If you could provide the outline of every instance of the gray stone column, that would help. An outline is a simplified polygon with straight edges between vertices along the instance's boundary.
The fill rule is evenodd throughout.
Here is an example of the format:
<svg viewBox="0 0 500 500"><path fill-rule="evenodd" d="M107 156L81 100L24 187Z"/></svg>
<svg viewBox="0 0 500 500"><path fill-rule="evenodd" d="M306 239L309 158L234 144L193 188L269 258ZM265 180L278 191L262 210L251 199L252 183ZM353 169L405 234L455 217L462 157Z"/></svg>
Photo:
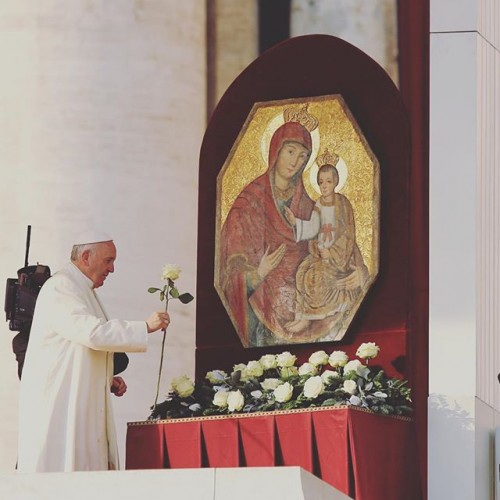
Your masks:
<svg viewBox="0 0 500 500"><path fill-rule="evenodd" d="M326 34L338 37L354 45L369 55L384 68L396 84L398 84L397 45L397 0L379 0L375 1L357 0L291 0L291 36L296 36L310 34Z"/></svg>
<svg viewBox="0 0 500 500"><path fill-rule="evenodd" d="M209 3L208 18L208 34L209 52L208 75L209 113L214 109L217 103L233 80L258 56L258 4L257 0L214 0Z"/></svg>

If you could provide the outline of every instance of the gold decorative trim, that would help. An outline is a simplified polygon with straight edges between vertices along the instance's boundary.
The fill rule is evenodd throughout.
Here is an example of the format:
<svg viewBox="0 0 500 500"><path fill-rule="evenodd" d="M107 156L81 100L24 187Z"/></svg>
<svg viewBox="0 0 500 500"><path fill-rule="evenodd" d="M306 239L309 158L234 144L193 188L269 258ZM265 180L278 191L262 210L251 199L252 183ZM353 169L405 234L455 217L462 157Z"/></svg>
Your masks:
<svg viewBox="0 0 500 500"><path fill-rule="evenodd" d="M385 418L390 418L403 421L412 422L414 418L398 415L386 415L374 412L368 409L344 405L342 406L321 407L311 408L304 408L266 412L259 412L239 414L223 415L169 419L128 422L127 425L129 427L145 425L168 424L174 424L190 422L199 422L216 420L248 418L260 416L271 416L293 414L322 411L332 411L349 409L350 410L362 412Z"/></svg>

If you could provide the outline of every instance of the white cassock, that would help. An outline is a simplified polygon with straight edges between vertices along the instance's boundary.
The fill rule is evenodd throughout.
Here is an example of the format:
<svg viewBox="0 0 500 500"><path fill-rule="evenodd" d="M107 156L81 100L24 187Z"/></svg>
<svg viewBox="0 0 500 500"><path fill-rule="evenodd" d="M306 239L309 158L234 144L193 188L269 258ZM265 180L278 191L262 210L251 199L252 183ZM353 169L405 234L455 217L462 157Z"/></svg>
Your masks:
<svg viewBox="0 0 500 500"><path fill-rule="evenodd" d="M52 472L119 469L118 453L110 393L113 374L113 352L138 352L147 350L147 324L143 321L107 320L105 313L93 289L93 283L73 263L69 263L45 283L38 297L20 386L18 472Z"/></svg>

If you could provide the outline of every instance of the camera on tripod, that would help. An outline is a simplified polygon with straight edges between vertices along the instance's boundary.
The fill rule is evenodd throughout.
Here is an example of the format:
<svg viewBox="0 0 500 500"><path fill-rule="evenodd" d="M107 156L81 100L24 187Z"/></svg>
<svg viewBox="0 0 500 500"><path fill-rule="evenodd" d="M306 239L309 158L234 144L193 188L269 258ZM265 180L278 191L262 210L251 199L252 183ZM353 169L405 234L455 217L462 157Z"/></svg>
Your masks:
<svg viewBox="0 0 500 500"><path fill-rule="evenodd" d="M5 306L6 320L9 321L9 329L12 331L22 331L30 328L33 317L37 297L42 286L50 277L51 273L50 268L45 265L28 265L29 248L30 244L31 226L28 226L25 260L25 266L17 271L17 278L8 278L6 283Z"/></svg>

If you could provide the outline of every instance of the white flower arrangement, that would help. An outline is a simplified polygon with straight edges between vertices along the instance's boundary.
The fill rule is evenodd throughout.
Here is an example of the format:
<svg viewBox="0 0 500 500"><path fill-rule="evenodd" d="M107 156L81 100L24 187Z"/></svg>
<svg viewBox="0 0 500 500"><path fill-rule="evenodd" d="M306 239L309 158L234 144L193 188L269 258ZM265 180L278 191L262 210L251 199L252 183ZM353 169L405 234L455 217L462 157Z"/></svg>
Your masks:
<svg viewBox="0 0 500 500"><path fill-rule="evenodd" d="M301 408L333 406L354 406L388 415L407 415L412 413L410 390L406 380L388 377L380 367L367 366L368 362L376 357L381 349L373 343L364 343L357 349L357 356L365 361L351 360L344 351L335 351L329 354L322 350L311 354L308 361L299 367L295 366L297 357L289 352L278 354L266 354L258 360L236 364L230 374L220 370L210 370L202 380L195 382L184 376L174 379L169 393L165 401L153 407L149 420L240 413L247 413L286 410Z"/></svg>

